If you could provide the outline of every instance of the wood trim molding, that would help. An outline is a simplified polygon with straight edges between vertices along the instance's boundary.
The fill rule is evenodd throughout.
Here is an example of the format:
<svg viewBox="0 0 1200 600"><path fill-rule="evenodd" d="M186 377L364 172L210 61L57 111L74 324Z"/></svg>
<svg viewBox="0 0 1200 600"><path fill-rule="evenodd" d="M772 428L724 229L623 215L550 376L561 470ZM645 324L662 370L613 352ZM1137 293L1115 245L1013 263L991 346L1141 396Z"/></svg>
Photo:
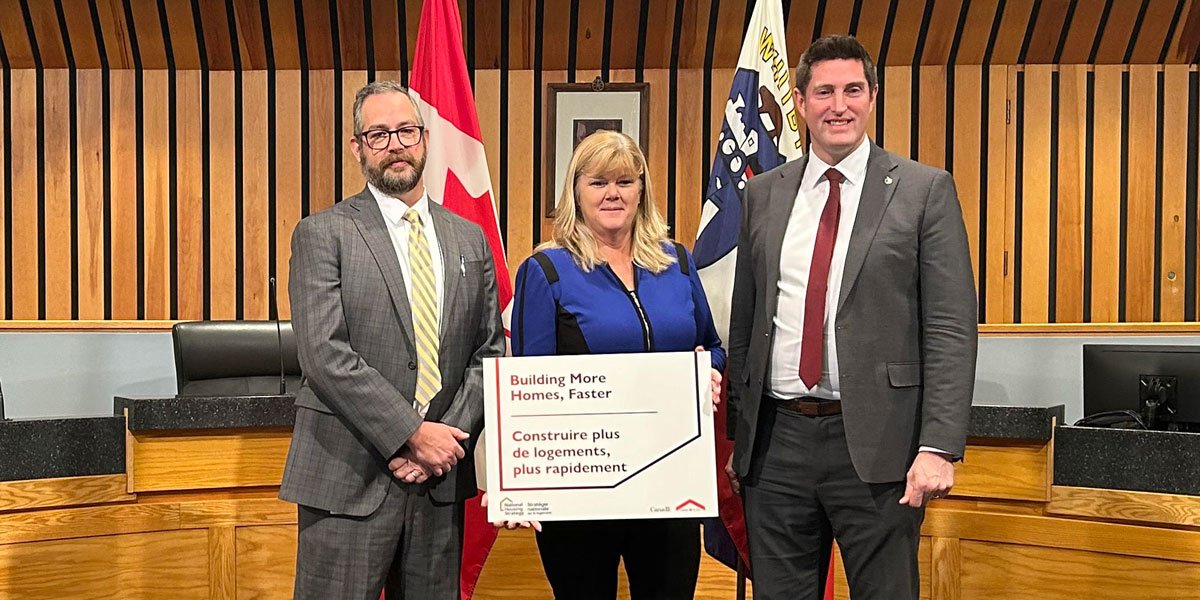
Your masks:
<svg viewBox="0 0 1200 600"><path fill-rule="evenodd" d="M1051 498L1047 508L1048 514L1138 522L1144 523L1200 527L1200 497L1172 494L1085 488L1064 486L1052 486Z"/></svg>
<svg viewBox="0 0 1200 600"><path fill-rule="evenodd" d="M84 332L93 331L169 331L175 323L180 322L173 320L69 320L12 320L8 321L0 321L0 332L7 331L34 331L38 332L55 331Z"/></svg>
<svg viewBox="0 0 1200 600"><path fill-rule="evenodd" d="M1200 323L1190 322L1166 322L1164 323L1072 323L1050 324L980 324L978 329L981 336L1043 336L1066 335L1075 336L1098 335L1149 335L1172 334L1200 334Z"/></svg>
<svg viewBox="0 0 1200 600"><path fill-rule="evenodd" d="M136 500L136 495L126 493L126 476L122 474L111 475L87 476L4 482L0 483L0 512L39 508L61 507L132 501Z"/></svg>

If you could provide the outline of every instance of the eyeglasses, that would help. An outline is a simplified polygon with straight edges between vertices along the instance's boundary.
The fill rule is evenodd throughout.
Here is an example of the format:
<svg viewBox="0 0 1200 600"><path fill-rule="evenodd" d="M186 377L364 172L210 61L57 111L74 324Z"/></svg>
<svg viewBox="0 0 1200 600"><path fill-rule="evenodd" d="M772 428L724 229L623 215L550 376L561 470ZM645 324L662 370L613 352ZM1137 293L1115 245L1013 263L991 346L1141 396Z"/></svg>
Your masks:
<svg viewBox="0 0 1200 600"><path fill-rule="evenodd" d="M424 127L420 126L406 126L394 130L374 129L359 133L360 139L370 148L374 150L384 150L389 146L391 137L395 135L400 145L406 148L417 145L423 139Z"/></svg>

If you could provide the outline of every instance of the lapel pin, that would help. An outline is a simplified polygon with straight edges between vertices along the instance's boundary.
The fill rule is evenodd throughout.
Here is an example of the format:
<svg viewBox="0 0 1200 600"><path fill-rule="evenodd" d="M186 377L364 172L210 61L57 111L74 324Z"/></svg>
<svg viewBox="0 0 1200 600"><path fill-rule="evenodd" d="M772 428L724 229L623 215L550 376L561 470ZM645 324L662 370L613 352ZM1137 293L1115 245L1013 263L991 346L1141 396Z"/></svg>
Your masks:
<svg viewBox="0 0 1200 600"><path fill-rule="evenodd" d="M890 185L893 183L893 179L889 176L885 176L884 181L885 185Z"/></svg>

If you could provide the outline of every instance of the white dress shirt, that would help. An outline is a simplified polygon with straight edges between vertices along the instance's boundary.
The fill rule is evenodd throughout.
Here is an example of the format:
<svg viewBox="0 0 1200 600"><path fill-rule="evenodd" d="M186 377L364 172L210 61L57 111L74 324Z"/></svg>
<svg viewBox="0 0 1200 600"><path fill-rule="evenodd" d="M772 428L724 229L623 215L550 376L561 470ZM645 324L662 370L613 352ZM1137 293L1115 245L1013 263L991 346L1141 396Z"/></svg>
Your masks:
<svg viewBox="0 0 1200 600"><path fill-rule="evenodd" d="M807 163L781 246L780 278L778 284L778 306L774 320L775 334L772 350L770 376L767 388L772 396L785 399L806 396L840 400L835 332L836 314L847 250L858 208L870 153L870 145L865 135L862 143L835 166L845 179L840 185L840 216L828 276L824 326L824 348L821 380L812 388L807 388L800 379L799 372L807 284L819 221L829 195L829 182L824 175L830 167L808 148Z"/></svg>
<svg viewBox="0 0 1200 600"><path fill-rule="evenodd" d="M369 189L376 200L383 216L402 272L406 293L410 301L410 312L413 295L412 284L412 271L409 261L408 237L413 226L403 218L410 207L399 199L387 195L368 183ZM429 252L434 273L435 295L437 302L439 329L444 316L444 265L436 232L429 208L430 200L427 193L423 193L421 197L411 208L420 215L423 231L429 245ZM414 406L423 416L428 409L428 404L422 407L414 400Z"/></svg>
<svg viewBox="0 0 1200 600"><path fill-rule="evenodd" d="M824 174L831 166L820 159L809 146L807 163L781 247L781 257L790 257L780 263L779 298L774 324L775 335L771 358L770 380L767 385L768 393L777 398L788 399L804 396L840 400L840 394L835 325L847 250L860 201L870 155L871 145L865 135L860 145L834 167L842 174L844 180L840 185L841 212L830 265L825 309L822 377L813 388L807 388L800 379L799 368L807 284L820 216L828 199L829 183ZM922 445L918 450L950 455L937 448Z"/></svg>

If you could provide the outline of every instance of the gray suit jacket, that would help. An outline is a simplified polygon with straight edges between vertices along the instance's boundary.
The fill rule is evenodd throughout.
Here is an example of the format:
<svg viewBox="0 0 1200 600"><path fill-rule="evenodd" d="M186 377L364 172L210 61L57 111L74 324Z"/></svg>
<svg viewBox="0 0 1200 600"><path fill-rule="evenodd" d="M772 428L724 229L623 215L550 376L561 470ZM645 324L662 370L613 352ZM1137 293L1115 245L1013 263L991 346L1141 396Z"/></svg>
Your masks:
<svg viewBox="0 0 1200 600"><path fill-rule="evenodd" d="M973 392L977 338L977 306L968 243L957 194L950 174L892 154L872 144L864 186L847 253L835 325L842 405L848 449L860 479L874 483L903 480L919 446L929 446L962 456ZM728 435L735 440L734 466L740 476L748 476L758 427L761 400L769 372L780 276L781 246L808 158L804 158L752 178L747 185L731 312ZM784 257L788 260L811 260L807 257Z"/></svg>
<svg viewBox="0 0 1200 600"><path fill-rule="evenodd" d="M297 416L279 498L344 515L366 516L378 509L394 480L386 465L423 421L412 405L416 380L416 354L410 305L398 260L376 200L366 188L354 197L300 221L293 235L289 290L299 358L308 382L297 395ZM471 434L466 455L448 475L407 487L418 493L425 487L436 501L459 501L477 493L471 450L483 426L481 359L503 354L505 347L492 254L480 228L431 201L430 208L445 267L443 313L440 322L440 366L443 388L432 400L425 420L447 423Z"/></svg>

